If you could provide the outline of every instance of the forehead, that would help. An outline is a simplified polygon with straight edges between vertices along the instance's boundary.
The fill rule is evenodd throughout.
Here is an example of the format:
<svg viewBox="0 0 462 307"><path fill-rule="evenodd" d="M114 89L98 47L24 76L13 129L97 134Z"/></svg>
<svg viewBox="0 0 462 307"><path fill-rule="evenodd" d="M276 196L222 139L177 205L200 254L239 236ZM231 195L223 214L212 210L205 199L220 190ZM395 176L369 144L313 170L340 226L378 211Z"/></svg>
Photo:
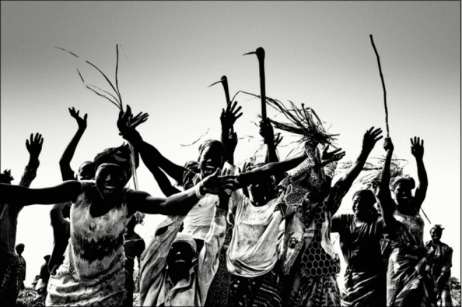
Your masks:
<svg viewBox="0 0 462 307"><path fill-rule="evenodd" d="M207 145L201 152L201 157L206 155L210 157L211 156L218 158L222 158L222 154L218 146L216 145Z"/></svg>
<svg viewBox="0 0 462 307"><path fill-rule="evenodd" d="M103 164L99 166L97 170L96 175L99 176L110 174L119 175L125 175L125 173L121 167L117 165L109 164Z"/></svg>
<svg viewBox="0 0 462 307"><path fill-rule="evenodd" d="M174 242L171 247L171 249L182 250L188 250L192 251L193 250L190 244L189 244L185 242Z"/></svg>

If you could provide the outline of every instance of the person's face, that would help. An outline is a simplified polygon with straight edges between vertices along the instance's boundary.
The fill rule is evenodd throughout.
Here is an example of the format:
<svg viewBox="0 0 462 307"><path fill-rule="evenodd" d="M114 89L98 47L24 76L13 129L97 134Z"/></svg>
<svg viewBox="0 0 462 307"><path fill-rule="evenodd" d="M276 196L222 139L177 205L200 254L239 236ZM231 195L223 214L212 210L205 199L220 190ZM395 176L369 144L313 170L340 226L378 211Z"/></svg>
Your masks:
<svg viewBox="0 0 462 307"><path fill-rule="evenodd" d="M269 177L265 179L264 179L259 182L252 184L247 187L249 192L249 197L254 203L255 204L264 205L267 198L272 196L273 194L274 196L274 191L272 183L272 179L273 178Z"/></svg>
<svg viewBox="0 0 462 307"><path fill-rule="evenodd" d="M440 240L442 236L442 231L439 229L432 229L430 233L432 240Z"/></svg>
<svg viewBox="0 0 462 307"><path fill-rule="evenodd" d="M95 176L94 171L94 164L92 163L84 162L80 167L78 171L77 178L77 180L81 181L82 180L89 180L94 179Z"/></svg>
<svg viewBox="0 0 462 307"><path fill-rule="evenodd" d="M207 146L202 152L199 158L199 166L200 172L203 178L208 176L215 172L216 169L221 167L223 163L223 157L220 152L216 147L217 146Z"/></svg>
<svg viewBox="0 0 462 307"><path fill-rule="evenodd" d="M167 258L167 262L169 269L175 271L175 273L187 273L192 265L192 261L194 256L194 252L192 248L188 243L184 242L177 242L173 243L168 254Z"/></svg>
<svg viewBox="0 0 462 307"><path fill-rule="evenodd" d="M117 197L122 191L126 183L126 176L122 168L118 166L114 165L106 165L102 164L98 169L96 175L96 185L99 192L103 199L112 199Z"/></svg>
<svg viewBox="0 0 462 307"><path fill-rule="evenodd" d="M361 213L360 214L364 213L368 211L372 208L374 203L372 203L365 198L358 195L357 195L353 197L353 210L355 214Z"/></svg>
<svg viewBox="0 0 462 307"><path fill-rule="evenodd" d="M409 185L410 184L403 182L399 182L401 183L398 183L394 191L396 199L399 204L404 204L409 203L412 197L412 190Z"/></svg>

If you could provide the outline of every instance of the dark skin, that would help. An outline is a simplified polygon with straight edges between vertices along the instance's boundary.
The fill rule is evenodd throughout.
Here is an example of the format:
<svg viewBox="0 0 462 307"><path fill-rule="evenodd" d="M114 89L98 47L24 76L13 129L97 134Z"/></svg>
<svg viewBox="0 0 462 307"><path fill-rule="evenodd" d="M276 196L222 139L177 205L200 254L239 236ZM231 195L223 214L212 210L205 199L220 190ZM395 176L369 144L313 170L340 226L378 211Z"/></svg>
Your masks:
<svg viewBox="0 0 462 307"><path fill-rule="evenodd" d="M442 233L442 229L436 228L435 228L431 230L430 233L432 240L432 244L436 245L440 243L441 241ZM436 279L436 283L438 288L441 289L443 288L446 281L446 278L447 276L443 274L442 274Z"/></svg>
<svg viewBox="0 0 462 307"><path fill-rule="evenodd" d="M356 226L360 226L361 225L365 222L371 222L373 217L371 213L372 208L374 207L375 201L371 201L360 196L357 195L353 197L353 207L354 215L356 222Z"/></svg>
<svg viewBox="0 0 462 307"><path fill-rule="evenodd" d="M423 160L424 148L424 141L417 137L411 138L411 153L416 159L418 178L419 184L416 189L413 197L412 194L412 187L406 182L402 182L397 185L393 191L395 195L396 203L397 207L396 208L400 213L408 215L415 215L419 212L423 202L425 199L428 186L428 179Z"/></svg>
<svg viewBox="0 0 462 307"><path fill-rule="evenodd" d="M87 114L84 115L83 118L79 116L79 111L76 111L74 107L68 109L70 114L76 121L78 126L77 131L66 148L59 162L62 177L63 181L76 179L81 180L86 180L94 178L94 165L92 170L90 167L85 168L84 164L80 167L76 178L74 172L71 167L70 164L73 157L78 144L85 131L87 127Z"/></svg>
<svg viewBox="0 0 462 307"><path fill-rule="evenodd" d="M241 106L237 107L237 101L234 102L230 102L227 106L226 109L222 109L222 112L220 118L222 129L221 137L221 141L225 146L227 150L228 156L224 158L226 162L227 160L230 164L234 164L234 152L237 145L238 140L237 135L233 130L233 126L237 119L243 115L243 113L238 111L241 111Z"/></svg>
<svg viewBox="0 0 462 307"><path fill-rule="evenodd" d="M121 135L135 147L140 151L149 152L149 158L145 153L145 159L142 158L149 169L149 160L155 160L158 167L164 171L169 176L178 182L182 182L184 173L189 171L186 168L176 164L166 158L153 146L143 141L143 140L139 134L135 129L131 129L129 119L131 115L131 108L127 104L127 108L126 112L120 112L117 124ZM224 158L216 148L212 147L208 147L203 150L199 159L199 162L201 178L204 178L223 166ZM173 192L171 190L165 192Z"/></svg>
<svg viewBox="0 0 462 307"><path fill-rule="evenodd" d="M183 279L188 279L189 275L189 270L193 264L193 260L196 254L188 243L184 242L177 242L172 244L171 248L167 257L168 273L173 283L175 284ZM219 203L218 208L226 211L228 210L229 196L225 193L219 193Z"/></svg>
<svg viewBox="0 0 462 307"><path fill-rule="evenodd" d="M84 162L79 168L76 177L70 165L70 164L75 152L79 142L85 131L87 127L87 113L82 118L79 114L80 111L76 111L74 107L68 109L70 114L76 121L78 126L78 129L63 153L63 154L59 162L62 177L63 181L76 179L79 180L90 180L95 178L95 167L93 163ZM131 119L132 125L135 127L146 121L149 115L145 113L140 113L134 117L132 115ZM138 154L136 154L135 164L137 168L139 164Z"/></svg>
<svg viewBox="0 0 462 307"><path fill-rule="evenodd" d="M249 195L251 200L254 205L259 206L266 204L269 199L266 199L268 195L267 191L268 191L269 180L270 176L279 173L283 173L297 166L307 158L305 153L302 155L285 161L269 163L261 167L253 169L252 171L240 174L237 180L240 187L249 186ZM341 152L341 148L335 150L327 153L328 147L326 147L321 156L321 163L320 168L332 162L340 160L346 153Z"/></svg>

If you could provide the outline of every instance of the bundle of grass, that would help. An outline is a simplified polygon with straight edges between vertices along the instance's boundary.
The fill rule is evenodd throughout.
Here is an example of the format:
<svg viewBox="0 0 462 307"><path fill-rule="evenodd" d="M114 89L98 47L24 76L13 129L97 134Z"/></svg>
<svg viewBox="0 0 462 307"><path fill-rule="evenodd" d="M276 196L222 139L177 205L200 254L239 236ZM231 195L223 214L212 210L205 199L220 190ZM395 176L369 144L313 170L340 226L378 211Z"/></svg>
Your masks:
<svg viewBox="0 0 462 307"><path fill-rule="evenodd" d="M82 82L85 86L88 89L99 96L104 98L109 101L116 106L119 110L123 112L123 106L122 97L120 92L118 79L119 61L119 46L120 45L116 44L116 59L115 78L115 82L113 83L104 72L95 65L89 61L85 60L85 62L97 70L104 78L110 86L115 93L111 93L96 86L91 84L87 84L84 79L78 68L77 69L78 74ZM131 155L132 172L135 189L138 190L138 186L136 172L136 157L133 146L129 143ZM132 127L136 127L147 119L148 114L140 112L138 115L130 117L130 123ZM55 47L56 48L67 52L77 58L81 58L79 56L72 52L63 48Z"/></svg>

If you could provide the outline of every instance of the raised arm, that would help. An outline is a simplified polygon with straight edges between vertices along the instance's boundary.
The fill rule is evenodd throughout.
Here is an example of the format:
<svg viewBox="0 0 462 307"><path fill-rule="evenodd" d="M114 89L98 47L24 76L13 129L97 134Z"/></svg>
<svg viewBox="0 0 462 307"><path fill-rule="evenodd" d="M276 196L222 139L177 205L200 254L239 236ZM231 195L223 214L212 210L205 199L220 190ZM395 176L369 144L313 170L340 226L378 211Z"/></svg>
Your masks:
<svg viewBox="0 0 462 307"><path fill-rule="evenodd" d="M221 131L221 141L224 145L227 150L227 157L225 158L230 164L234 164L234 153L237 143L237 139L238 141L237 135L233 130L233 126L237 119L242 116L243 112L239 113L241 106L236 109L237 105L237 101L229 103L226 108L227 109L222 109L222 112L220 118L222 130Z"/></svg>
<svg viewBox="0 0 462 307"><path fill-rule="evenodd" d="M158 151L150 144L143 141L141 137L137 131L133 129L131 132L132 138L133 146L139 153L143 162L152 174L157 182L163 194L168 197L181 191L173 186L167 177L162 170L160 170L157 164L157 160L154 157Z"/></svg>
<svg viewBox="0 0 462 307"><path fill-rule="evenodd" d="M381 209L382 217L386 227L390 227L395 222L393 215L395 208L394 202L393 202L389 186L390 182L390 168L392 156L394 148L393 144L390 138L385 138L384 144L384 148L386 151L386 155L384 165L382 170L381 179L377 193L376 198Z"/></svg>
<svg viewBox="0 0 462 307"><path fill-rule="evenodd" d="M135 130L133 126L130 122L130 118L132 115L130 106L127 105L127 109L126 112L120 112L119 117L117 121L117 125L119 129L120 133L124 139L131 143L141 154L142 147L146 145L142 139L139 133ZM184 167L178 165L172 162L163 156L154 146L150 145L149 154L150 154L149 159L156 160L156 164L163 170L171 177L178 182L182 182L184 172L187 171ZM143 163L145 160L142 155Z"/></svg>
<svg viewBox="0 0 462 307"><path fill-rule="evenodd" d="M415 204L417 211L419 211L425 198L428 186L428 179L423 160L424 148L424 141L418 137L414 137L411 141L411 154L415 157L417 166L417 171L419 183L416 189L414 198Z"/></svg>
<svg viewBox="0 0 462 307"><path fill-rule="evenodd" d="M210 175L200 182L194 187L182 192L173 195L166 198L158 198L150 196L148 193L144 192L134 191L129 194L127 200L131 211L134 212L138 211L149 214L178 215L186 215L193 206L197 204L198 200L208 194L218 194L222 192L226 189L234 190L236 189L235 176L228 176L218 177L219 171L221 171L217 169L214 174Z"/></svg>
<svg viewBox="0 0 462 307"><path fill-rule="evenodd" d="M267 146L267 151L265 159L265 163L279 162L279 160L276 149L282 140L282 137L280 133L275 137L274 134L274 130L270 122L267 118L265 121L263 119L260 123L260 135L264 138L264 142ZM278 173L274 175L278 184L283 178L284 180L285 174L283 173Z"/></svg>
<svg viewBox="0 0 462 307"><path fill-rule="evenodd" d="M59 162L62 177L63 181L70 180L75 180L75 175L70 165L71 161L73 157L78 144L87 127L87 115L86 113L82 119L79 115L79 111L76 111L73 106L72 108L69 108L70 115L75 119L78 125L78 129L77 131L66 148Z"/></svg>
<svg viewBox="0 0 462 307"><path fill-rule="evenodd" d="M199 255L198 260L199 289L201 298L206 298L208 290L215 275L218 269L219 263L219 255L224 243L226 230L226 215L228 207L229 195L225 194L219 194L219 202L216 207L214 217L212 221L210 229L204 241L204 245Z"/></svg>
<svg viewBox="0 0 462 307"><path fill-rule="evenodd" d="M377 141L383 137L381 136L382 130L379 128L375 129L373 127L366 131L363 138L361 151L358 157L351 168L337 181L344 185L345 189L349 189L352 185L355 180L362 170L370 153L373 149Z"/></svg>
<svg viewBox="0 0 462 307"><path fill-rule="evenodd" d="M241 173L238 177L238 183L240 187L246 186L259 181L270 176L283 173L297 166L301 163L306 159L306 155L304 154L299 156L285 161L269 163L261 167L253 169L251 172Z"/></svg>
<svg viewBox="0 0 462 307"><path fill-rule="evenodd" d="M35 137L32 133L29 140L26 140L26 147L29 153L29 161L21 178L19 185L25 187L29 187L32 182L35 178L37 169L40 163L39 161L39 157L42 149L43 141L42 135L36 132Z"/></svg>
<svg viewBox="0 0 462 307"><path fill-rule="evenodd" d="M67 181L59 185L52 187L36 189L32 189L20 186L3 184L0 184L0 200L11 205L17 205L48 204L48 205L75 200L80 193L81 189L81 184L77 181Z"/></svg>

